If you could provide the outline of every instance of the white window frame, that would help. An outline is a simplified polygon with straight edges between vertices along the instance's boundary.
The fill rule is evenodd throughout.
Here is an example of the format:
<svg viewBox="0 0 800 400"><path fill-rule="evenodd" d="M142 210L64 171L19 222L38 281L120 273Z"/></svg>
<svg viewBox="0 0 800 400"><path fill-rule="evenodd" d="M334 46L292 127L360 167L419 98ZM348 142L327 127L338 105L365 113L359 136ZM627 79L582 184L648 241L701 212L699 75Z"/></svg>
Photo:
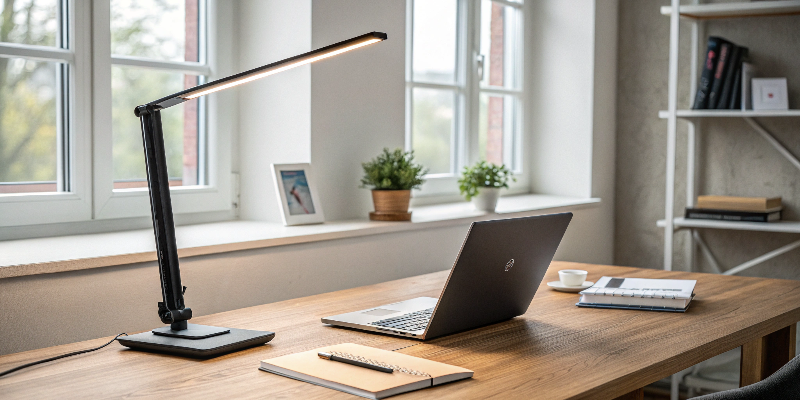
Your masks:
<svg viewBox="0 0 800 400"><path fill-rule="evenodd" d="M69 184L66 191L56 192L8 194L0 195L0 226L15 226L44 223L72 222L90 219L92 214L91 165L91 64L90 39L91 25L89 2L68 1L60 6L66 10L66 28L61 31L67 33L66 49L52 47L7 43L0 43L0 53L9 56L21 57L41 61L53 61L68 64L69 82L56 82L63 88L67 88L68 116L63 119L61 103L64 98L61 90L55 91L58 95L57 129L59 140L58 159L59 187L65 179ZM69 158L69 170L65 173L62 167L64 154ZM64 142L69 143L67 149L61 149Z"/></svg>
<svg viewBox="0 0 800 400"><path fill-rule="evenodd" d="M525 143L525 119L527 94L524 79L524 26L526 18L524 4L505 0L491 0L496 3L514 8L519 11L520 18L515 37L518 41L515 51L519 52L515 58L516 79L520 90L481 86L479 79L479 71L481 8L481 0L457 0L458 7L457 16L456 82L452 84L417 82L413 81L413 36L414 28L413 13L415 0L407 0L406 23L406 126L405 146L407 150L413 149L412 137L413 121L413 88L422 88L455 90L457 94L454 106L454 131L452 149L451 168L455 173L428 174L425 178L426 182L421 189L414 191L414 198L424 197L439 198L446 202L458 193L458 179L464 166L473 164L479 160L479 105L480 94L512 95L517 98L517 110L514 124L519 127L517 135L504 135L505 140L513 140L513 147L504 146L505 152L513 149L514 153L511 158L517 161L514 170L516 182L509 182L510 192L517 193L527 192L529 187L527 176L527 160L522 156Z"/></svg>
<svg viewBox="0 0 800 400"><path fill-rule="evenodd" d="M215 80L213 64L205 60L214 60L214 46L204 41L214 35L200 34L200 62L184 62L164 61L133 57L112 55L110 41L110 2L106 0L94 0L93 8L94 38L93 68L95 82L93 94L94 102L94 166L94 219L109 219L150 216L149 192L147 188L113 189L112 149L111 80L112 64L173 71L206 76L208 80ZM230 163L222 165L218 162L222 155L221 146L211 146L221 140L219 129L206 129L200 128L198 132L208 132L204 140L198 140L199 151L205 155L206 167L200 174L207 183L201 186L172 187L170 191L174 213L194 213L226 210L231 208L230 183ZM210 17L216 14L208 11L205 1L200 1L199 12L199 29L212 33ZM201 125L205 124L212 109L209 104L200 121ZM166 109L164 113L178 111ZM131 107L131 118L135 118Z"/></svg>
<svg viewBox="0 0 800 400"><path fill-rule="evenodd" d="M63 192L0 194L0 227L42 226L68 222L81 222L80 231L86 231L86 224L98 223L98 229L106 230L108 225L95 220L103 220L150 216L148 188L114 190L112 172L111 106L111 64L167 69L206 76L206 80L213 80L231 73L222 70L216 57L219 31L215 17L218 0L200 1L201 24L205 23L207 43L200 43L201 56L205 50L205 62L199 63L157 61L132 57L110 56L110 0L63 0L67 11L67 49L0 42L0 54L43 61L55 61L69 64L69 80L66 84L69 115L65 116L66 123L58 125L59 133L69 145L65 153L69 161L63 164L59 147L59 174L64 174L69 185ZM206 99L205 119L199 122L207 127L198 131L207 133L204 140L198 140L199 150L205 153L205 186L172 187L171 192L174 214L191 214L232 210L230 127L233 123L232 116L217 116L220 110L231 110L215 94ZM139 227L144 218L123 220L116 226L120 229ZM58 227L53 234L72 234L68 225ZM36 236L43 234L38 227L31 231ZM61 171L61 165L69 165L66 173Z"/></svg>

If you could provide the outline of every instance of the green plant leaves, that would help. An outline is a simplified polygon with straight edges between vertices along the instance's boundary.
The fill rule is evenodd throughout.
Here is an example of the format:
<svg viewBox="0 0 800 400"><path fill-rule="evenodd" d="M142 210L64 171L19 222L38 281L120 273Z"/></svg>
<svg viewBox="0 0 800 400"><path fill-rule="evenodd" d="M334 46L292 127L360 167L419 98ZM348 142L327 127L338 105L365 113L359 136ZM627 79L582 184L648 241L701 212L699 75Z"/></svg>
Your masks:
<svg viewBox="0 0 800 400"><path fill-rule="evenodd" d="M464 195L467 201L470 201L473 197L477 196L481 187L498 188L508 188L508 180L517 181L513 177L513 173L504 164L499 166L495 164L484 161L480 161L471 167L469 166L465 167L458 182L461 195Z"/></svg>
<svg viewBox="0 0 800 400"><path fill-rule="evenodd" d="M399 148L390 152L388 148L384 148L382 153L372 160L368 162L362 163L365 174L361 181L361 187L369 187L379 190L408 190L418 188L425 182L422 178L428 170L421 165L413 163L413 151L405 152Z"/></svg>

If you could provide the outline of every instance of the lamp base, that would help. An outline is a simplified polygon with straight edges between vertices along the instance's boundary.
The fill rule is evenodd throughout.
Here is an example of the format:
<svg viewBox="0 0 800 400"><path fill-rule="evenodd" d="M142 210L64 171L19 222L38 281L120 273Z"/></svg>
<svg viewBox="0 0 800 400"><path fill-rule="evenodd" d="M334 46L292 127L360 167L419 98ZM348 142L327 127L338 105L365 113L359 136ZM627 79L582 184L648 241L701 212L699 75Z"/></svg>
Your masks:
<svg viewBox="0 0 800 400"><path fill-rule="evenodd" d="M230 329L210 326L191 324L186 324L186 329L178 330L174 330L169 326L158 328L151 331L155 335L179 338L192 339L197 340L230 333Z"/></svg>
<svg viewBox="0 0 800 400"><path fill-rule="evenodd" d="M275 332L246 330L231 328L220 328L201 325L189 324L186 331L173 331L168 327L159 328L153 331L118 338L119 343L132 349L177 355L196 358L210 358L266 343L274 338ZM201 337L187 338L198 333ZM171 333L180 334L189 334L181 336L174 335Z"/></svg>

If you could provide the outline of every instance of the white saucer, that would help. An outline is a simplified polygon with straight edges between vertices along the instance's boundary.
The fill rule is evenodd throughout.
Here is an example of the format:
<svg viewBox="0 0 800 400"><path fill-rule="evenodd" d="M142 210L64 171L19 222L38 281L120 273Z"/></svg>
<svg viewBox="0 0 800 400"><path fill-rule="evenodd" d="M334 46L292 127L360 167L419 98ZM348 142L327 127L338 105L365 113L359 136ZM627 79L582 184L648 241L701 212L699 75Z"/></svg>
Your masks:
<svg viewBox="0 0 800 400"><path fill-rule="evenodd" d="M591 281L585 281L582 285L578 286L568 286L564 285L559 281L554 281L546 283L547 285L557 291L568 292L574 293L579 292L588 288L592 286L595 283Z"/></svg>

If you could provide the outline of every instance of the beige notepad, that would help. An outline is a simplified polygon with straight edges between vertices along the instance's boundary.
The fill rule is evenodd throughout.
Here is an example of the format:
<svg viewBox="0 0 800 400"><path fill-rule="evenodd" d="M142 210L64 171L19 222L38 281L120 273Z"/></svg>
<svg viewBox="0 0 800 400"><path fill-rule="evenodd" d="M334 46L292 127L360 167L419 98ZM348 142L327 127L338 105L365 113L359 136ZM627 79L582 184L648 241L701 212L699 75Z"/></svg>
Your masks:
<svg viewBox="0 0 800 400"><path fill-rule="evenodd" d="M261 361L260 369L265 371L372 399L380 399L394 395L432 386L472 377L473 371L433 361L398 353L350 343L343 343ZM336 352L367 359L390 365L396 370L392 373L386 373L344 363L322 359L317 356L319 352L331 353ZM395 367L404 368L407 372L398 371Z"/></svg>

